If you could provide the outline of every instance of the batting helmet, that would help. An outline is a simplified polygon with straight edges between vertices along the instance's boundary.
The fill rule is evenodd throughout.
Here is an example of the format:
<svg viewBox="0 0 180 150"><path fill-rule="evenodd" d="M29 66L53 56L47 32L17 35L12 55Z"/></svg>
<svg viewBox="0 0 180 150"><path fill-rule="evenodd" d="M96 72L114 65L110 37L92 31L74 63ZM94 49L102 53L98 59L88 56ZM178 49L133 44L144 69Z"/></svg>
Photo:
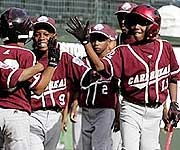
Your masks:
<svg viewBox="0 0 180 150"><path fill-rule="evenodd" d="M139 24L147 26L146 33L146 38L149 39L153 39L158 35L160 28L161 21L161 17L157 9L151 6L146 4L143 4L136 7L132 10L130 14L127 15L126 22L127 27L131 26L135 24Z"/></svg>
<svg viewBox="0 0 180 150"><path fill-rule="evenodd" d="M7 43L18 42L25 42L28 38L32 37L33 33L33 24L30 18L26 12L25 10L18 8L13 7L6 10L1 14L0 19L0 35L3 41Z"/></svg>

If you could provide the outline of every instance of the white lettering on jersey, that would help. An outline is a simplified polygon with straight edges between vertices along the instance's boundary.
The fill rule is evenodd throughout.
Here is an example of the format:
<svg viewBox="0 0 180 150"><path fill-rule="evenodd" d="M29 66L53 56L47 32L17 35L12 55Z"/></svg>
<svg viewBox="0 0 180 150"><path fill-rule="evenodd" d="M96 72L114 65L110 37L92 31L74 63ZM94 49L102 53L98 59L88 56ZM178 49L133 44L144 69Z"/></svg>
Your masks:
<svg viewBox="0 0 180 150"><path fill-rule="evenodd" d="M48 87L46 87L46 89L50 88L48 89L54 89L66 87L66 79L65 78L63 79L54 81L50 81Z"/></svg>
<svg viewBox="0 0 180 150"><path fill-rule="evenodd" d="M131 87L132 86L136 87L140 89L144 88L146 86L147 76L149 75L145 74L139 74L141 75L137 75L133 77L130 77L128 83ZM158 78L160 78L164 76L164 77L168 77L166 76L169 75L170 71L170 65L169 65L166 67L160 68L158 71ZM156 75L156 72L155 71L151 71L153 72L150 72L150 79L148 80L152 81L149 83L151 84L155 82Z"/></svg>

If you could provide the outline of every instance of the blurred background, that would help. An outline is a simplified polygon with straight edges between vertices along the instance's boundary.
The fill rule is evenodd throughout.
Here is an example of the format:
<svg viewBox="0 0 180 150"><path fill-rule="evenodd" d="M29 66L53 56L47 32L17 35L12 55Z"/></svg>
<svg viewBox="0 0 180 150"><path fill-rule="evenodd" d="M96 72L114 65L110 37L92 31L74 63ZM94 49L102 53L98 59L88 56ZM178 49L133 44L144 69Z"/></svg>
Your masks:
<svg viewBox="0 0 180 150"><path fill-rule="evenodd" d="M74 16L78 16L84 24L88 19L91 24L98 23L106 23L110 25L115 28L117 32L121 32L118 25L117 19L114 13L117 10L118 4L128 1L129 2L133 2L137 4L145 3L150 4L158 9L162 17L162 21L160 33L162 38L170 41L174 47L176 56L180 65L180 4L180 0L120 0L0 0L0 14L5 10L10 7L18 7L27 10L30 16L35 17L41 15L46 15L51 17L55 19L57 23L57 28L59 37L59 41L62 43L61 48L81 57L85 55L82 44L81 46L78 41L65 31L67 27L66 24L69 20L69 18ZM68 131L61 134L61 139L57 149L72 150L72 125L69 120L68 127ZM180 144L179 140L180 138L180 131L179 126L174 133L171 146L171 150L179 150ZM164 150L165 143L167 134L162 129L160 137L161 145L162 150ZM27 46L30 48L31 44L30 42Z"/></svg>

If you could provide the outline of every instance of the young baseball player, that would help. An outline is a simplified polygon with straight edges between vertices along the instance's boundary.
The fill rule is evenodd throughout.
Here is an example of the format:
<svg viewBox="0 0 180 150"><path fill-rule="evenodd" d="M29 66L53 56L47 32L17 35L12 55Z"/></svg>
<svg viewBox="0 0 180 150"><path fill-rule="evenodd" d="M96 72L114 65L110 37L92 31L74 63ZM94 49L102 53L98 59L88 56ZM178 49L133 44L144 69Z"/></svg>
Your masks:
<svg viewBox="0 0 180 150"><path fill-rule="evenodd" d="M82 141L83 147L82 149L90 150L95 149L104 149L111 150L112 148L112 140L111 136L112 132L111 131L115 117L115 112L114 110L116 106L118 99L118 94L116 90L115 90L113 86L113 82L109 79L110 80L105 80L101 79L95 84L84 89L80 90L78 102L80 107L82 107ZM93 49L100 59L101 58L105 56L105 55L111 51L112 47L116 45L116 36L117 36L114 30L106 24L95 24L97 25L92 25L90 28L90 41L92 45ZM86 58L83 58L87 65L88 65L93 68L94 67L88 57L84 57Z"/></svg>
<svg viewBox="0 0 180 150"><path fill-rule="evenodd" d="M132 11L133 8L137 7L137 4L130 2L126 2L124 3L120 3L116 12L114 13L117 17L120 29L121 30L121 34L118 35L117 44L117 45L122 44L133 43L134 41L134 39L132 35L128 30L128 29L125 25L125 18L127 15L128 14Z"/></svg>
<svg viewBox="0 0 180 150"><path fill-rule="evenodd" d="M120 3L118 6L117 11L113 14L117 16L118 21L121 32L118 36L117 41L117 45L123 44L132 43L134 42L134 38L132 34L128 31L128 29L125 25L125 19L126 15L130 13L131 12L133 8L137 7L137 4L130 2L123 2L125 3ZM118 132L114 132L112 133L113 145L113 150L121 150L121 145L122 143L121 138L121 134L119 130ZM119 100L121 104L122 97L123 96L119 95Z"/></svg>
<svg viewBox="0 0 180 150"><path fill-rule="evenodd" d="M94 52L90 42L89 42L86 30L88 24L84 27L80 24L78 19L73 20L73 22L76 26L71 28L71 33L83 43L87 43L84 45L88 55L98 71L104 76L108 77L112 75L121 80L121 93L123 97L120 114L122 142L123 149L134 150L148 150L157 149L159 142L160 122L162 117L163 107L163 103L166 101L169 90L171 101L169 115L170 120L176 121L175 119L178 113L177 94L177 81L179 73L179 67L171 44L167 41L159 39L158 35L160 27L161 18L157 9L149 5L143 4L133 9L126 19L127 20L126 24L129 30L133 33L136 42L125 45L120 45L106 57L100 60ZM77 26L79 32L83 34L77 34Z"/></svg>
<svg viewBox="0 0 180 150"><path fill-rule="evenodd" d="M38 94L43 90L42 82L46 85L47 82L46 77L50 76L54 69L48 66L44 77L36 74L44 70L43 64L39 63L35 65L36 59L33 53L28 49L24 48L25 43L31 34L33 25L26 11L22 9L13 7L9 8L2 13L0 17L0 35L5 45L0 45L0 49L1 53L0 58L0 112L0 127L3 137L2 141L4 142L4 149L13 150L30 150L30 141L29 139L30 133L29 114L31 113L30 98L30 90L32 90Z"/></svg>
<svg viewBox="0 0 180 150"><path fill-rule="evenodd" d="M34 93L31 94L31 104L33 112L31 114L31 124L30 128L31 132L31 149L34 150L46 149L47 150L56 150L56 146L59 140L61 125L61 113L62 109L64 109L67 104L68 83L71 82L75 85L79 86L79 84L81 77L86 79L86 74L91 73L90 68L84 65L84 64L79 58L75 57L70 54L66 52L60 51L60 62L54 63L55 71L52 77L50 82L43 93L41 95L37 95ZM53 18L45 16L40 16L33 19L34 26L33 47L33 51L36 56L38 61L47 64L48 56L48 52L49 38L52 44L51 44L54 49L60 49L60 46L56 39L57 35L55 20ZM91 81L91 77L90 79L88 75L87 78Z"/></svg>

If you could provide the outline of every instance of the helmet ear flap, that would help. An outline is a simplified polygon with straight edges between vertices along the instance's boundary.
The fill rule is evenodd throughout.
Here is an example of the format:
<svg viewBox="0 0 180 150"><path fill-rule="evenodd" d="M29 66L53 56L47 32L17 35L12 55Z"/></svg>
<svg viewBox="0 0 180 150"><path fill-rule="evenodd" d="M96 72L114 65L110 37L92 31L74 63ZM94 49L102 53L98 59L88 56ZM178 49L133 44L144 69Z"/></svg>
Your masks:
<svg viewBox="0 0 180 150"><path fill-rule="evenodd" d="M150 39L151 40L155 38L156 38L157 34L158 36L159 29L159 25L157 23L154 23L150 24L147 28L147 29L146 33L147 31L146 36L148 40Z"/></svg>

